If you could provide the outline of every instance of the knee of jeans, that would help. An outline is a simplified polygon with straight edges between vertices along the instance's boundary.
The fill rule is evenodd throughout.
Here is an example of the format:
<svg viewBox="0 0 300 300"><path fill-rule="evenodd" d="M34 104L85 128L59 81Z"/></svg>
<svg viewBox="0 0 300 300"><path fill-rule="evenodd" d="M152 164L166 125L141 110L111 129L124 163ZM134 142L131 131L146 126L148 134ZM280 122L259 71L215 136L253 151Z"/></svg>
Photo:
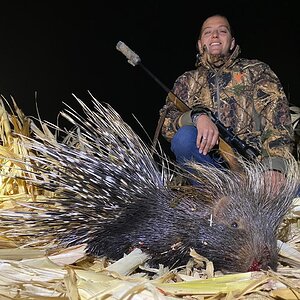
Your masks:
<svg viewBox="0 0 300 300"><path fill-rule="evenodd" d="M197 129L193 126L185 126L178 129L171 142L171 149L173 153L178 154L188 153L192 151L196 146Z"/></svg>

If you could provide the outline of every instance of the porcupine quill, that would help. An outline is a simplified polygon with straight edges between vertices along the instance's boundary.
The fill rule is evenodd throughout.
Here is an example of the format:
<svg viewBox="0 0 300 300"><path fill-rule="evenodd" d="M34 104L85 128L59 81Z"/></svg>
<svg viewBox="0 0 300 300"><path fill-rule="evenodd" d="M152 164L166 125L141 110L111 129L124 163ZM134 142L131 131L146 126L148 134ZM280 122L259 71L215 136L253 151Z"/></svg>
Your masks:
<svg viewBox="0 0 300 300"><path fill-rule="evenodd" d="M244 172L223 171L207 166L189 162L196 171L196 175L181 174L185 176L194 176L193 180L198 180L199 186L172 186L172 173L167 166L170 162L164 155L159 155L161 162L156 162L151 154L151 146L147 146L142 140L111 106L100 102L93 98L93 110L77 98L84 112L84 117L68 106L62 114L73 126L73 130L63 130L66 138L61 142L36 133L32 138L22 137L24 146L37 155L27 155L24 159L35 175L27 170L29 180L37 187L52 192L44 199L30 203L32 210L25 212L12 212L1 210L0 215L1 227L7 229L6 233L7 237L29 236L33 240L53 240L60 246L65 246L87 243L86 252L92 255L117 259L137 247L150 255L149 263L155 266L159 263L172 267L186 264L190 257L189 253L191 248L212 261L217 270L240 272L271 268L276 271L278 260L278 251L276 243L277 231L295 196L299 179L299 172L297 162L291 158L288 163L289 170L284 187L274 193L266 183L263 176L264 166L258 163L241 162ZM37 127L32 122L32 129Z"/></svg>

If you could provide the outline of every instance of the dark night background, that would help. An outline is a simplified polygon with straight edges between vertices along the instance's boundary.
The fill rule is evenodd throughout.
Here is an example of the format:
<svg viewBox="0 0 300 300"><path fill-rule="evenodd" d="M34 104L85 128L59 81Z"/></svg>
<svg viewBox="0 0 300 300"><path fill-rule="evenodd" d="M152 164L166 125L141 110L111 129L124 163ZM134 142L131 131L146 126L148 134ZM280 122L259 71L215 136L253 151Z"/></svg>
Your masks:
<svg viewBox="0 0 300 300"><path fill-rule="evenodd" d="M73 93L89 104L88 89L98 100L110 103L133 128L139 130L139 126L131 115L136 116L152 138L154 133L158 119L158 110L163 106L166 95L165 91L138 66L134 67L127 63L126 59L115 47L119 40L124 42L141 57L142 63L166 85L171 88L176 78L185 71L193 68L196 54L195 44L202 21L211 14L220 13L228 17L234 29L237 42L241 47L243 57L256 58L269 64L279 77L291 104L300 105L299 43L300 25L300 18L293 1L197 1L78 1L29 1L0 1L0 67L0 93L8 98L12 95L26 115L36 115L36 100L42 118L54 122L58 113L64 107L62 101L76 107L76 102L71 93Z"/></svg>

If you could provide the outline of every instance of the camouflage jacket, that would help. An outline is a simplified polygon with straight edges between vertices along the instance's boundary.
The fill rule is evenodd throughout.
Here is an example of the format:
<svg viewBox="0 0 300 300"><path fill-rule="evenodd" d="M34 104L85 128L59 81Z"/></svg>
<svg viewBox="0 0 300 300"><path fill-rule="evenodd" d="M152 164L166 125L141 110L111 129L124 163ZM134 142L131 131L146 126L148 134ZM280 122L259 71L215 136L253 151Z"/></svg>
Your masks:
<svg viewBox="0 0 300 300"><path fill-rule="evenodd" d="M267 64L258 60L239 58L239 46L235 50L225 63L219 68L213 68L209 63L207 57L202 56L196 69L186 72L177 78L172 90L189 108L202 107L210 109L226 127L231 127L234 133L242 140L259 149L261 154L260 158L264 163L271 164L270 168L284 171L284 157L293 150L293 132L288 101L278 77ZM166 106L160 111L161 115L164 109L168 108L162 128L162 134L169 142L178 128L184 125L192 125L191 116L191 110L184 113L177 108L167 96Z"/></svg>

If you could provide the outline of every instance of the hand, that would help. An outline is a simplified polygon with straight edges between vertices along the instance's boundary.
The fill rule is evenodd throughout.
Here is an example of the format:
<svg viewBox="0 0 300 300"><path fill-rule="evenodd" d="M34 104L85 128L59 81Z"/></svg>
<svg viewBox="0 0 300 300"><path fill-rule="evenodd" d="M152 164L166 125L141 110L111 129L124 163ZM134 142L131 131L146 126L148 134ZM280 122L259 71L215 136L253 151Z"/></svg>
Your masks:
<svg viewBox="0 0 300 300"><path fill-rule="evenodd" d="M197 132L198 130L196 144L197 148L199 148L199 152L205 155L218 143L219 136L219 132L217 127L211 119L207 115L203 114L198 117L196 122Z"/></svg>
<svg viewBox="0 0 300 300"><path fill-rule="evenodd" d="M269 185L270 185L270 190L274 195L278 193L283 187L286 181L285 176L284 174L278 171L274 170L269 170L264 173L264 179L266 184Z"/></svg>

